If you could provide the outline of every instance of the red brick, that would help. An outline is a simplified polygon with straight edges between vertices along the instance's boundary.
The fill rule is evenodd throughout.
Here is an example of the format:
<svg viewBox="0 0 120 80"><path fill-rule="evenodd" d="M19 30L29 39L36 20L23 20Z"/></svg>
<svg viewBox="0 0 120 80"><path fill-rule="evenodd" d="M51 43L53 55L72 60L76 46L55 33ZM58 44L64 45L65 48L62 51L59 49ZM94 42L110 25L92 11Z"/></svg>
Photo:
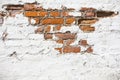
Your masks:
<svg viewBox="0 0 120 80"><path fill-rule="evenodd" d="M55 17L56 17L60 16L60 12L56 11L52 11L51 13L50 11L50 16Z"/></svg>
<svg viewBox="0 0 120 80"><path fill-rule="evenodd" d="M35 31L36 35L38 33L43 33L44 30L42 26L38 27Z"/></svg>
<svg viewBox="0 0 120 80"><path fill-rule="evenodd" d="M63 53L78 53L82 50L81 49L80 47L72 46L65 46L63 49Z"/></svg>
<svg viewBox="0 0 120 80"><path fill-rule="evenodd" d="M45 33L49 33L51 29L51 26L46 26L44 30Z"/></svg>
<svg viewBox="0 0 120 80"><path fill-rule="evenodd" d="M52 39L53 37L54 36L50 33L44 33L44 39Z"/></svg>
<svg viewBox="0 0 120 80"><path fill-rule="evenodd" d="M72 24L75 20L75 18L71 17L73 18L66 18L66 24Z"/></svg>
<svg viewBox="0 0 120 80"><path fill-rule="evenodd" d="M58 52L62 53L62 48L55 48L55 50L60 51Z"/></svg>
<svg viewBox="0 0 120 80"><path fill-rule="evenodd" d="M88 45L87 40L80 40L78 44L82 46L87 46Z"/></svg>
<svg viewBox="0 0 120 80"><path fill-rule="evenodd" d="M80 26L80 29L84 32L91 32L95 31L95 27L90 27L90 25L85 25L87 26Z"/></svg>
<svg viewBox="0 0 120 80"><path fill-rule="evenodd" d="M63 24L64 20L63 18L47 18L45 19L44 19L40 22L44 25L45 24Z"/></svg>
<svg viewBox="0 0 120 80"><path fill-rule="evenodd" d="M93 8L82 7L80 10L81 11L95 11L97 9Z"/></svg>
<svg viewBox="0 0 120 80"><path fill-rule="evenodd" d="M60 39L66 40L69 39L75 39L76 38L76 34L74 33L55 33L56 34L54 35Z"/></svg>
<svg viewBox="0 0 120 80"><path fill-rule="evenodd" d="M93 51L92 47L88 47L86 51L88 53L92 53Z"/></svg>
<svg viewBox="0 0 120 80"><path fill-rule="evenodd" d="M24 15L27 17L43 17L47 15L48 13L45 11L28 11L24 12Z"/></svg>

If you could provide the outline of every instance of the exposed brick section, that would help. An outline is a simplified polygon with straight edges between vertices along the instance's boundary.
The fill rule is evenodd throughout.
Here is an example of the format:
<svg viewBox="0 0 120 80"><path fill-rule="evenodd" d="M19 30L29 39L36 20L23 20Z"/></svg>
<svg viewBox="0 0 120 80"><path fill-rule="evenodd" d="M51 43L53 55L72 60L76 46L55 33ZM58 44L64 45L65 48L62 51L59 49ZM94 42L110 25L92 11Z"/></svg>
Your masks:
<svg viewBox="0 0 120 80"><path fill-rule="evenodd" d="M75 18L73 17L69 18L66 18L66 24L72 24L75 20Z"/></svg>
<svg viewBox="0 0 120 80"><path fill-rule="evenodd" d="M34 26L34 25L39 27L35 30L36 35L37 34L42 34L44 35L44 39L47 40L49 39L53 41L57 41L55 42L59 44L63 47L57 48L54 49L58 51L61 53L93 53L93 49L92 46L89 45L87 40L82 40L82 39L76 43L76 41L77 33L72 33L69 31L63 33L61 29L62 26L66 26L75 25L79 26L80 30L84 32L91 32L95 31L95 27L92 26L92 24L95 24L101 16L102 17L107 17L115 15L115 13L111 11L99 11L94 8L88 8L84 7L79 10L80 11L75 11L75 9L73 8L68 8L64 6L61 6L61 9L51 9L53 8L44 9L39 3L35 2L33 3L26 3L22 5L18 4L12 5L14 4L8 5L10 4L5 5L3 5L7 7L5 8L9 14L10 17L15 17L16 13L17 14L23 13L25 17L28 17L29 23L30 24ZM0 24L2 24L4 20L3 19L3 13L2 16L0 11ZM5 38L6 40L7 34L3 34L2 39L4 42ZM74 15L74 12L77 12L77 14L75 13Z"/></svg>
<svg viewBox="0 0 120 80"><path fill-rule="evenodd" d="M54 36L50 33L44 33L44 38L47 39L52 39L53 37Z"/></svg>
<svg viewBox="0 0 120 80"><path fill-rule="evenodd" d="M76 37L76 33L59 33L61 32L57 33L54 35L60 39L66 40L69 39L75 39Z"/></svg>
<svg viewBox="0 0 120 80"><path fill-rule="evenodd" d="M56 11L52 11L51 13L50 11L50 16L53 17L59 17L60 16L60 12Z"/></svg>
<svg viewBox="0 0 120 80"><path fill-rule="evenodd" d="M27 17L45 17L48 13L45 11L27 11L23 13L25 14L24 15Z"/></svg>
<svg viewBox="0 0 120 80"><path fill-rule="evenodd" d="M81 49L80 47L74 46L65 46L63 49L63 53L80 53Z"/></svg>
<svg viewBox="0 0 120 80"><path fill-rule="evenodd" d="M41 24L44 24L42 25L47 24L45 25L50 24L63 24L64 23L64 19L62 18L45 18L47 19L43 19L41 22Z"/></svg>

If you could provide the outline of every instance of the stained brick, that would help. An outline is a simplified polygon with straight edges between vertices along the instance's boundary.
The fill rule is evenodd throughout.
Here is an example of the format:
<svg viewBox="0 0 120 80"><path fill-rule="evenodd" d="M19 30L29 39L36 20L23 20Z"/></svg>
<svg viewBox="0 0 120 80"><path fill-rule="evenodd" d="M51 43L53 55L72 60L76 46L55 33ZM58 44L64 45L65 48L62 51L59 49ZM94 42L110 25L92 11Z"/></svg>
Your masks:
<svg viewBox="0 0 120 80"><path fill-rule="evenodd" d="M66 24L72 24L75 20L75 18L73 17L71 18L66 18Z"/></svg>
<svg viewBox="0 0 120 80"><path fill-rule="evenodd" d="M53 37L54 36L50 33L44 33L44 39L52 39Z"/></svg>
<svg viewBox="0 0 120 80"><path fill-rule="evenodd" d="M80 26L80 29L84 32L91 32L95 31L95 27L91 27L88 25L84 25L86 26Z"/></svg>
<svg viewBox="0 0 120 80"><path fill-rule="evenodd" d="M45 11L28 11L24 12L24 15L27 17L43 17L47 15L48 13Z"/></svg>
<svg viewBox="0 0 120 80"><path fill-rule="evenodd" d="M88 53L92 53L93 51L92 47L88 47L86 51Z"/></svg>
<svg viewBox="0 0 120 80"><path fill-rule="evenodd" d="M81 50L81 48L76 46L65 46L63 49L63 53L79 53Z"/></svg>
<svg viewBox="0 0 120 80"><path fill-rule="evenodd" d="M23 5L17 4L9 4L5 5L2 5L7 7L4 9L9 10L22 10L23 9Z"/></svg>
<svg viewBox="0 0 120 80"><path fill-rule="evenodd" d="M50 16L55 17L56 17L60 16L60 12L56 11L52 11L51 13L50 11Z"/></svg>
<svg viewBox="0 0 120 80"><path fill-rule="evenodd" d="M58 52L62 53L62 48L55 48L55 50L60 51Z"/></svg>
<svg viewBox="0 0 120 80"><path fill-rule="evenodd" d="M51 26L46 26L44 30L45 33L49 33L51 29Z"/></svg>
<svg viewBox="0 0 120 80"><path fill-rule="evenodd" d="M42 25L47 24L63 24L64 20L63 18L45 18L47 19L43 19L41 22L41 24L44 24Z"/></svg>
<svg viewBox="0 0 120 80"><path fill-rule="evenodd" d="M66 40L69 39L75 39L76 38L76 34L74 33L57 33L54 35L60 39Z"/></svg>
<svg viewBox="0 0 120 80"><path fill-rule="evenodd" d="M78 44L82 46L87 46L88 45L87 40L80 40Z"/></svg>
<svg viewBox="0 0 120 80"><path fill-rule="evenodd" d="M38 33L43 33L44 30L42 26L38 27L35 31L36 35Z"/></svg>

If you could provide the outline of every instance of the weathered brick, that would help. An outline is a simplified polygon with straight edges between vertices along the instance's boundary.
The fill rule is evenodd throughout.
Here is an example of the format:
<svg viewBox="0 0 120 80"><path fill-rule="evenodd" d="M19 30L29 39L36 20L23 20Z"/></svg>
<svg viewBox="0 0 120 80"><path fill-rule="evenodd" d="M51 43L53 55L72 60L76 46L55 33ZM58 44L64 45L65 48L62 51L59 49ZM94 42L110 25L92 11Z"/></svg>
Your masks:
<svg viewBox="0 0 120 80"><path fill-rule="evenodd" d="M51 29L51 26L46 26L44 30L45 33L49 33Z"/></svg>
<svg viewBox="0 0 120 80"><path fill-rule="evenodd" d="M45 11L27 11L23 13L25 14L24 15L27 17L45 17L48 13Z"/></svg>
<svg viewBox="0 0 120 80"><path fill-rule="evenodd" d="M42 26L38 27L35 31L36 35L38 33L43 33L44 30Z"/></svg>
<svg viewBox="0 0 120 80"><path fill-rule="evenodd" d="M42 25L47 24L54 24L52 25L57 24L63 24L64 23L64 19L62 18L45 18L47 19L43 19L41 22L41 24L44 24Z"/></svg>
<svg viewBox="0 0 120 80"><path fill-rule="evenodd" d="M92 53L93 51L92 47L88 47L86 51L88 53Z"/></svg>
<svg viewBox="0 0 120 80"><path fill-rule="evenodd" d="M43 10L42 6L36 5L38 4L31 3L28 3L24 4L24 10Z"/></svg>
<svg viewBox="0 0 120 80"><path fill-rule="evenodd" d="M33 25L39 24L40 20L39 18L29 18L29 23L31 24L35 24Z"/></svg>
<svg viewBox="0 0 120 80"><path fill-rule="evenodd" d="M58 43L63 44L64 42L64 40L60 39L55 41Z"/></svg>
<svg viewBox="0 0 120 80"><path fill-rule="evenodd" d="M82 46L88 46L87 40L80 40L78 44Z"/></svg>
<svg viewBox="0 0 120 80"><path fill-rule="evenodd" d="M85 17L95 17L95 15L96 17L95 12L94 12L89 11L85 13Z"/></svg>
<svg viewBox="0 0 120 80"><path fill-rule="evenodd" d="M69 13L66 11L64 11L60 14L63 16L69 16Z"/></svg>
<svg viewBox="0 0 120 80"><path fill-rule="evenodd" d="M73 17L71 18L66 18L66 24L72 24L75 20L75 18Z"/></svg>
<svg viewBox="0 0 120 80"><path fill-rule="evenodd" d="M50 14L50 16L55 17L56 17L60 16L60 12L56 11L51 11Z"/></svg>
<svg viewBox="0 0 120 80"><path fill-rule="evenodd" d="M84 32L91 32L95 31L95 27L90 27L90 25L86 25L84 26L80 26L80 29Z"/></svg>
<svg viewBox="0 0 120 80"><path fill-rule="evenodd" d="M59 33L55 33L55 36L59 38L60 39L66 40L69 39L75 39L76 37L76 33L63 33L57 32Z"/></svg>
<svg viewBox="0 0 120 80"><path fill-rule="evenodd" d="M44 33L44 39L52 39L53 37L52 33Z"/></svg>
<svg viewBox="0 0 120 80"><path fill-rule="evenodd" d="M99 20L97 19L79 19L78 22L78 24L93 24Z"/></svg>
<svg viewBox="0 0 120 80"><path fill-rule="evenodd" d="M58 52L62 53L62 48L55 48L55 50L60 51Z"/></svg>
<svg viewBox="0 0 120 80"><path fill-rule="evenodd" d="M76 46L65 46L63 49L63 53L79 53L81 50L81 48Z"/></svg>
<svg viewBox="0 0 120 80"><path fill-rule="evenodd" d="M76 40L74 39L70 39L65 41L65 45L68 46L74 42Z"/></svg>
<svg viewBox="0 0 120 80"><path fill-rule="evenodd" d="M59 31L61 29L61 25L58 25L54 27L54 31Z"/></svg>

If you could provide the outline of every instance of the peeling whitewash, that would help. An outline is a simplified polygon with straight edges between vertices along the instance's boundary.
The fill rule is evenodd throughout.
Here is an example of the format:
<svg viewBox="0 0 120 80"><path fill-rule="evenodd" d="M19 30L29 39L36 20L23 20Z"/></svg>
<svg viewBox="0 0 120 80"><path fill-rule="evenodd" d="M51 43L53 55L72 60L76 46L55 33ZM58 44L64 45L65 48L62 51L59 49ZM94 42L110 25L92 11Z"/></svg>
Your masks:
<svg viewBox="0 0 120 80"><path fill-rule="evenodd" d="M94 54L66 54L62 55L58 53L58 52L54 50L54 47L59 47L62 45L56 43L53 41L45 41L43 37L43 35L37 34L34 33L34 31L37 27L38 26L34 26L28 25L28 19L21 14L20 14L15 17L5 17L5 21L3 25L0 25L0 80L120 80L120 14L114 17L105 18L101 18L96 24L94 24L96 31L92 33L84 33L78 30L78 26L77 28L73 30L73 28L68 28L69 30L77 32L77 40L83 39L87 39L88 40L90 44L94 44L93 49L94 47ZM72 7L79 10L82 7L93 7L97 9L105 10L109 10L116 11L120 12L120 0L67 0L37 0L43 7L44 8L60 8L62 4L63 5L67 7ZM2 7L3 4L14 3L18 3L22 4L26 2L33 2L36 0L1 0L0 3L0 10L3 10ZM5 31L8 35L6 40L2 42L2 35ZM73 44L76 45L75 41ZM64 32L64 28L62 31ZM10 55L13 54L13 56Z"/></svg>

